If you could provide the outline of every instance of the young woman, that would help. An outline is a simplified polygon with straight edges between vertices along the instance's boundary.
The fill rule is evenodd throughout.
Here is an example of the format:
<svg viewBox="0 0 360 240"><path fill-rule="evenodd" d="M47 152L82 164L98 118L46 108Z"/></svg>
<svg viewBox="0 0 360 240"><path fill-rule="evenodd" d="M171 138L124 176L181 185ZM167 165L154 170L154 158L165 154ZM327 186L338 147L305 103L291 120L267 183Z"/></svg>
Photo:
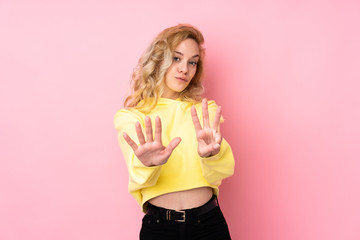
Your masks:
<svg viewBox="0 0 360 240"><path fill-rule="evenodd" d="M220 133L221 109L214 101L201 100L204 50L202 46L204 40L200 31L190 25L181 24L162 31L154 40L140 59L132 77L132 94L125 99L125 108L118 111L115 116L114 123L118 133L118 138L129 172L129 191L139 203L145 215L143 219L140 235L140 239L170 240L175 239L212 239L221 240L230 239L228 228L217 200L218 188L224 178L231 176L234 170L234 158L230 147Z"/></svg>

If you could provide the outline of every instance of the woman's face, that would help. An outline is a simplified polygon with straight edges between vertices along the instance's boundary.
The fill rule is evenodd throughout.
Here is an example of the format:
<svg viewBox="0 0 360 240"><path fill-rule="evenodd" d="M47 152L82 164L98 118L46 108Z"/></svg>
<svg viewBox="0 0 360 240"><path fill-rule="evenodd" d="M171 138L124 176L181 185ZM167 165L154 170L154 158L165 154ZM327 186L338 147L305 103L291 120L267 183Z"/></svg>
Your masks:
<svg viewBox="0 0 360 240"><path fill-rule="evenodd" d="M164 92L162 97L166 98L177 99L182 91L187 87L194 76L196 72L197 68L197 64L199 60L200 56L200 52L199 47L196 41L190 38L181 42L175 49L173 53L173 62L165 75L165 81Z"/></svg>

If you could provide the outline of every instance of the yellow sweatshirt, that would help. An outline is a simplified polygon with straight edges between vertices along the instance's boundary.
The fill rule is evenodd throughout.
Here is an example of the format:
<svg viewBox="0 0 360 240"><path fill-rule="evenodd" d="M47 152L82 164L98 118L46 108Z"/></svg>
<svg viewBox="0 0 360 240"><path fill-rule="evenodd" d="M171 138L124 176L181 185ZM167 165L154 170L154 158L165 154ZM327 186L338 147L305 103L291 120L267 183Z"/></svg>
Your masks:
<svg viewBox="0 0 360 240"><path fill-rule="evenodd" d="M193 103L164 98L160 98L156 106L151 112L147 114L151 119L154 131L154 121L156 116L160 117L162 125L162 142L165 147L174 137L181 137L182 140L172 153L167 162L163 166L146 167L136 157L132 149L123 138L123 132L126 132L138 145L138 140L135 129L135 124L138 120L145 133L145 114L135 109L121 109L115 114L114 121L114 125L118 132L118 139L128 168L129 176L128 190L142 207L145 212L145 203L150 199L167 193L203 187L207 186L213 188L214 194L218 194L218 188L221 183L221 180L232 175L234 171L234 159L230 146L223 138L220 151L217 155L206 158L201 158L197 152L197 142L195 130L192 120L190 109ZM214 101L209 101L208 104L210 123L211 124L215 116L217 106ZM202 123L202 110L201 103L195 104L200 122Z"/></svg>

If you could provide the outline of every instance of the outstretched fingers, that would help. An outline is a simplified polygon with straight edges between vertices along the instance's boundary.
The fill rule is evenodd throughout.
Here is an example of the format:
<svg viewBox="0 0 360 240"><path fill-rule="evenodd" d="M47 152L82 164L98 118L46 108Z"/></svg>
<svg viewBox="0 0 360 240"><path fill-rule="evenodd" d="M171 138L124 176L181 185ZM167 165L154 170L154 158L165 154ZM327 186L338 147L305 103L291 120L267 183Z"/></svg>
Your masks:
<svg viewBox="0 0 360 240"><path fill-rule="evenodd" d="M213 122L212 127L215 131L220 132L220 122L222 110L220 105L217 109L215 116L215 118Z"/></svg>
<svg viewBox="0 0 360 240"><path fill-rule="evenodd" d="M160 118L157 116L155 119L155 141L161 143L162 143L162 136L161 138L162 127Z"/></svg>
<svg viewBox="0 0 360 240"><path fill-rule="evenodd" d="M134 152L136 151L138 147L136 143L124 132L123 131L123 136L125 140L130 146L133 150Z"/></svg>
<svg viewBox="0 0 360 240"><path fill-rule="evenodd" d="M169 156L170 156L174 149L178 146L182 139L179 137L175 137L177 138L172 139L168 145L164 150L164 151L168 157Z"/></svg>
<svg viewBox="0 0 360 240"><path fill-rule="evenodd" d="M204 98L202 101L202 107L203 123L203 127L205 128L209 128L210 126L209 118L208 107L207 99Z"/></svg>
<svg viewBox="0 0 360 240"><path fill-rule="evenodd" d="M135 128L137 136L139 140L139 142L141 145L145 143L145 139L143 134L141 126L139 122L136 122L135 124Z"/></svg>
<svg viewBox="0 0 360 240"><path fill-rule="evenodd" d="M153 141L153 137L152 126L151 120L149 116L146 116L145 119L146 136L146 140L147 142L151 142Z"/></svg>
<svg viewBox="0 0 360 240"><path fill-rule="evenodd" d="M199 132L202 128L197 114L196 109L193 105L191 109L192 120L196 131L197 132Z"/></svg>

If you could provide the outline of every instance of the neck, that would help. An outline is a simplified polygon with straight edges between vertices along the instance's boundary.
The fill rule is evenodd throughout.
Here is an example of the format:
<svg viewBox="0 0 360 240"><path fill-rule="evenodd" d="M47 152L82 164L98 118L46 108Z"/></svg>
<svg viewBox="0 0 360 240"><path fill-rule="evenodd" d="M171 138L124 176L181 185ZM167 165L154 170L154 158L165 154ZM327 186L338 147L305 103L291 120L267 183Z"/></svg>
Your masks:
<svg viewBox="0 0 360 240"><path fill-rule="evenodd" d="M173 93L175 94L164 94L166 93L162 94L162 96L160 97L165 98L176 100L178 97L179 99L179 94L177 93L178 94Z"/></svg>

